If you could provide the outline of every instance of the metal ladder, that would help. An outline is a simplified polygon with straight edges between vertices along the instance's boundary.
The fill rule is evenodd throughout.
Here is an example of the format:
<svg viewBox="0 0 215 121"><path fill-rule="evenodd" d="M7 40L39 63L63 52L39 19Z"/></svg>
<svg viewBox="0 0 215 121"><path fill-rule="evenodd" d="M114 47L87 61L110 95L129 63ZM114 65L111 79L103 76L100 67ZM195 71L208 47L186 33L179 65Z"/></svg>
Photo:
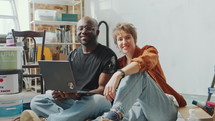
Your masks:
<svg viewBox="0 0 215 121"><path fill-rule="evenodd" d="M208 96L207 101L210 101L212 94L213 94L211 90L214 90L215 78L215 73L211 84L211 85L208 89ZM215 65L214 67L214 73L215 71Z"/></svg>

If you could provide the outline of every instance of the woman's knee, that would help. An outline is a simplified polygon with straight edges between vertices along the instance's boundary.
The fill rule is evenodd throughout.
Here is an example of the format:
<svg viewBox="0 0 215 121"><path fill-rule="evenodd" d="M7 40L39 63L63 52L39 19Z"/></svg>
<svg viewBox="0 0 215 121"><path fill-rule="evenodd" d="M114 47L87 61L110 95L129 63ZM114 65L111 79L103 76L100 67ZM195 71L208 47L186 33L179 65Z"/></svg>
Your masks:
<svg viewBox="0 0 215 121"><path fill-rule="evenodd" d="M93 95L93 96L95 103L110 102L108 101L107 101L103 95L97 94L95 95Z"/></svg>
<svg viewBox="0 0 215 121"><path fill-rule="evenodd" d="M99 94L95 94L97 95L93 95L93 102L91 102L98 106L108 107L107 108L109 109L111 106L111 102L106 100L104 96Z"/></svg>

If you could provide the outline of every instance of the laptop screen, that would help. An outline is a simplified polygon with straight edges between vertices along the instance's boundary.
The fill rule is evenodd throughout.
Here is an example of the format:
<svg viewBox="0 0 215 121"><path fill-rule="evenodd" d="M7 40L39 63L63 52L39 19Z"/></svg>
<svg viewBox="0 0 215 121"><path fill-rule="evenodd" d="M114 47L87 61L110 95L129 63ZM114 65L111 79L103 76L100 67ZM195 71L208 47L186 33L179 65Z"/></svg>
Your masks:
<svg viewBox="0 0 215 121"><path fill-rule="evenodd" d="M77 89L73 73L70 62L68 61L54 61L40 60L39 63L41 73L44 79L45 86L45 90L58 90L72 92L77 92Z"/></svg>

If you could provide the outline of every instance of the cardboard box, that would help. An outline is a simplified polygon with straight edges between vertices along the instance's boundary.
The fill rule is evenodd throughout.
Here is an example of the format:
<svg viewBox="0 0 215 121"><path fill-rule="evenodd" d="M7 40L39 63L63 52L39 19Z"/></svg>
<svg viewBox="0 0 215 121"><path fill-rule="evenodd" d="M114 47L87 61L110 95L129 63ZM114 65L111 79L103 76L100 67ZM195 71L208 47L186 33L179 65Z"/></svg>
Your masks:
<svg viewBox="0 0 215 121"><path fill-rule="evenodd" d="M67 55L60 53L59 56L59 60L67 60Z"/></svg>
<svg viewBox="0 0 215 121"><path fill-rule="evenodd" d="M78 20L78 15L76 14L61 14L56 17L57 21L70 21L77 22Z"/></svg>
<svg viewBox="0 0 215 121"><path fill-rule="evenodd" d="M35 20L44 21L54 21L56 16L56 12L58 11L54 10L41 9L37 9L36 11L35 9Z"/></svg>
<svg viewBox="0 0 215 121"><path fill-rule="evenodd" d="M211 115L213 116L210 115L201 108L196 106L185 106L187 107L182 107L178 109L181 115L185 120L185 121L189 121L190 116L193 115L196 117L197 121L215 121L215 116L214 116L215 114ZM192 115L191 113L192 111Z"/></svg>

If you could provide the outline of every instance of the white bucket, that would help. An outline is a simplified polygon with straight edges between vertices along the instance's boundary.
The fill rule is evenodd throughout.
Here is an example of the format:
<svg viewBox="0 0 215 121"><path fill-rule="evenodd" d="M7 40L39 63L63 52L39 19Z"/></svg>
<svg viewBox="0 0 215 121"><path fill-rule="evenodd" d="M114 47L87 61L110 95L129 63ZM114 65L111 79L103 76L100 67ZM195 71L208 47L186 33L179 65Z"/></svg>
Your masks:
<svg viewBox="0 0 215 121"><path fill-rule="evenodd" d="M17 93L19 94L2 95L0 95L0 120L6 118L16 117L17 116L21 114L23 110L23 94L21 93Z"/></svg>
<svg viewBox="0 0 215 121"><path fill-rule="evenodd" d="M8 70L21 69L22 67L22 57L23 47L16 46L18 47L0 47L0 70Z"/></svg>
<svg viewBox="0 0 215 121"><path fill-rule="evenodd" d="M21 92L23 84L22 86L22 76L23 70L19 69L21 70L13 70L1 71L0 69L0 95L3 94L12 94L16 93Z"/></svg>

